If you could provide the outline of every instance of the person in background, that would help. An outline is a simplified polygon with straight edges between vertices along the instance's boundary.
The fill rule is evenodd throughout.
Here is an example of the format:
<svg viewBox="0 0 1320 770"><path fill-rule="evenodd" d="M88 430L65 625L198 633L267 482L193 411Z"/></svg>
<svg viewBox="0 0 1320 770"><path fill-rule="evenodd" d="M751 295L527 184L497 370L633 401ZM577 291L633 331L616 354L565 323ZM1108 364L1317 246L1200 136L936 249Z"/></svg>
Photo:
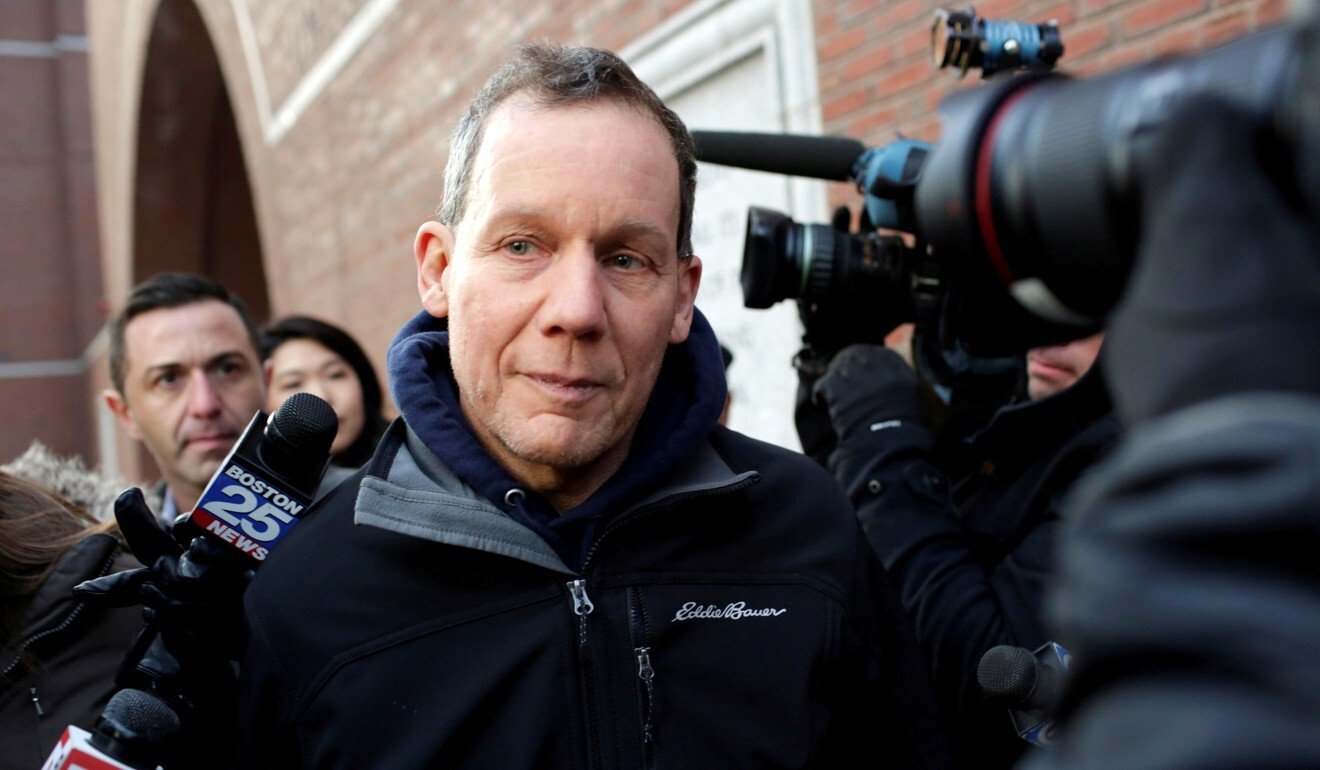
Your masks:
<svg viewBox="0 0 1320 770"><path fill-rule="evenodd" d="M1100 373L1093 368L1104 334L1065 344L1031 349L1025 356L1026 398L998 409L988 423L962 436L937 435L928 428L928 401L919 378L900 352L882 346L856 345L842 349L812 388L813 402L798 408L827 412L836 442L827 465L849 491L865 532L894 583L931 667L940 698L951 720L958 767L1009 768L1029 745L1016 736L1006 709L984 701L975 673L982 654L998 644L1034 649L1050 639L1043 622L1044 593L1053 576L1053 551L1062 499L1080 476L1107 451L1119 432Z"/></svg>
<svg viewBox="0 0 1320 770"><path fill-rule="evenodd" d="M191 511L203 490L254 415L264 405L265 395L258 355L257 331L242 300L223 286L201 275L163 272L134 287L123 310L109 322L109 368L113 387L102 394L105 402L132 438L142 442L155 460L164 479L147 494L149 504L168 528L179 514Z"/></svg>
<svg viewBox="0 0 1320 770"><path fill-rule="evenodd" d="M80 582L134 566L132 558L123 550L113 521L99 521L91 512L108 510L114 484L90 473L77 461L64 460L37 446L0 471L0 770L29 770L40 766L68 725L90 729L115 688L115 671L143 625L139 608L99 608L73 596L70 590ZM75 502L48 489L46 484L86 494Z"/></svg>
<svg viewBox="0 0 1320 770"><path fill-rule="evenodd" d="M339 418L339 429L331 449L333 464L354 469L366 463L388 423L382 413L382 389L375 371L361 347L346 331L320 320L306 316L287 316L265 327L261 333L261 351L267 387L267 411L272 411L294 393L309 392L327 401Z"/></svg>

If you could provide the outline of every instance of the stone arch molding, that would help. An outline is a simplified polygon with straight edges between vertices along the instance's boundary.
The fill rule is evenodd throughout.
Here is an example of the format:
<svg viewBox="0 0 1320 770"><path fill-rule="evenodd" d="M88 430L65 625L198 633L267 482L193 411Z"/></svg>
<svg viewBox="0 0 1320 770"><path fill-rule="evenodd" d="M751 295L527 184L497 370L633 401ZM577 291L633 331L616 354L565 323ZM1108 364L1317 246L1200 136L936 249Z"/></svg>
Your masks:
<svg viewBox="0 0 1320 770"><path fill-rule="evenodd" d="M318 97L399 4L399 0L370 0L357 9L357 3L338 0L289 0L284 5L298 8L285 16L296 20L293 24L262 26L263 31L270 29L277 35L283 32L302 43L291 47L297 52L292 63L268 63L263 57L263 46L250 0L228 0L244 58L263 138L268 146L279 144L310 104ZM267 8L281 4L265 3Z"/></svg>

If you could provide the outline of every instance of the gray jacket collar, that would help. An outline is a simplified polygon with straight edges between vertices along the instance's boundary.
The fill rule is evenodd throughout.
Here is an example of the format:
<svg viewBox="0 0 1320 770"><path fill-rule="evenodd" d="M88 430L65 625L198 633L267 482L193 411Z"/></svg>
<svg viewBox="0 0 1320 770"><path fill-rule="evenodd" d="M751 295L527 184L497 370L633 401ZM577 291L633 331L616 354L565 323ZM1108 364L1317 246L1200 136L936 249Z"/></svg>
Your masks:
<svg viewBox="0 0 1320 770"><path fill-rule="evenodd" d="M431 453L413 431L400 421L406 432L383 476L365 474L360 486L354 512L354 523L429 540L503 555L569 575L575 575L545 541L472 490ZM754 470L735 474L707 442L687 459L659 490L632 504L623 514L694 493L718 490L739 484L758 475ZM386 441L399 440L387 435Z"/></svg>

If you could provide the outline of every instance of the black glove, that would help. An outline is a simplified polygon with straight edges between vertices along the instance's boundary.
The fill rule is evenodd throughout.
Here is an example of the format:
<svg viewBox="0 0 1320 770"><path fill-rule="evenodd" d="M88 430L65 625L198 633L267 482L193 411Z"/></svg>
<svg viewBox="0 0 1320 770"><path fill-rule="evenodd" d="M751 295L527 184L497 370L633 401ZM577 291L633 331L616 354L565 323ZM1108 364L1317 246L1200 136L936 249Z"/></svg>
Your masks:
<svg viewBox="0 0 1320 770"><path fill-rule="evenodd" d="M818 380L812 389L813 401L827 411L830 423L841 445L867 442L869 438L885 430L904 426L926 428L926 403L919 377L897 352L881 346L860 344L847 347L833 358L825 375Z"/></svg>
<svg viewBox="0 0 1320 770"><path fill-rule="evenodd" d="M148 619L165 625L184 626L203 632L211 625L222 625L226 633L232 633L234 624L228 617L234 610L253 573L251 563L229 553L221 546L199 536L186 550L162 529L137 488L129 488L115 500L115 516L128 547L144 567L83 582L74 589L76 595L94 604L112 607L143 605Z"/></svg>
<svg viewBox="0 0 1320 770"><path fill-rule="evenodd" d="M1238 109L1213 97L1198 97L1180 106L1161 129L1148 165L1142 168L1142 233L1136 266L1125 296L1112 317L1105 347L1106 371L1121 418L1129 425L1219 396L1254 391L1320 391L1320 242L1315 225L1264 171L1278 147ZM1286 178L1291 170L1274 166L1274 178Z"/></svg>
<svg viewBox="0 0 1320 770"><path fill-rule="evenodd" d="M115 502L115 516L131 551L146 566L84 582L73 589L76 595L93 604L114 607L142 604L147 626L122 665L115 681L121 686L149 690L187 711L214 691L230 689L233 671L228 661L238 656L241 627L241 597L253 573L251 563L205 538L197 537L186 550L161 528L137 488L123 492Z"/></svg>

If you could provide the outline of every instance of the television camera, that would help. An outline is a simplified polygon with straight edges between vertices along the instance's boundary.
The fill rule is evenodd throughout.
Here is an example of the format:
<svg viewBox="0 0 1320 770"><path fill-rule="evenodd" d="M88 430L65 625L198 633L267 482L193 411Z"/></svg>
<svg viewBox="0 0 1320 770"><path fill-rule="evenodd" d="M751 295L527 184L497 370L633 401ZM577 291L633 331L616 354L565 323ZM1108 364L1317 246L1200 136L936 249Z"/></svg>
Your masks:
<svg viewBox="0 0 1320 770"><path fill-rule="evenodd" d="M1050 71L1064 49L1057 26L983 20L973 12L937 12L931 34L934 64L963 72L979 68L989 84L953 94L940 105L944 135L936 145L904 138L872 149L849 138L694 131L699 160L757 170L854 183L865 198L858 229L849 229L850 213L843 209L831 224L800 224L782 213L753 207L748 214L741 279L747 308L765 308L786 299L798 300L807 348L828 354L851 342L879 342L896 324L914 321L917 367L935 384L998 370L1027 348L1092 334L1123 292L1141 230L1139 183L1151 149L1152 135L1179 102L1195 94L1213 94L1241 106L1259 121L1259 142L1241 151L1256 154L1297 208L1320 217L1320 3L1312 2L1304 18L1194 55L1174 57L1091 78L1075 79Z"/></svg>

